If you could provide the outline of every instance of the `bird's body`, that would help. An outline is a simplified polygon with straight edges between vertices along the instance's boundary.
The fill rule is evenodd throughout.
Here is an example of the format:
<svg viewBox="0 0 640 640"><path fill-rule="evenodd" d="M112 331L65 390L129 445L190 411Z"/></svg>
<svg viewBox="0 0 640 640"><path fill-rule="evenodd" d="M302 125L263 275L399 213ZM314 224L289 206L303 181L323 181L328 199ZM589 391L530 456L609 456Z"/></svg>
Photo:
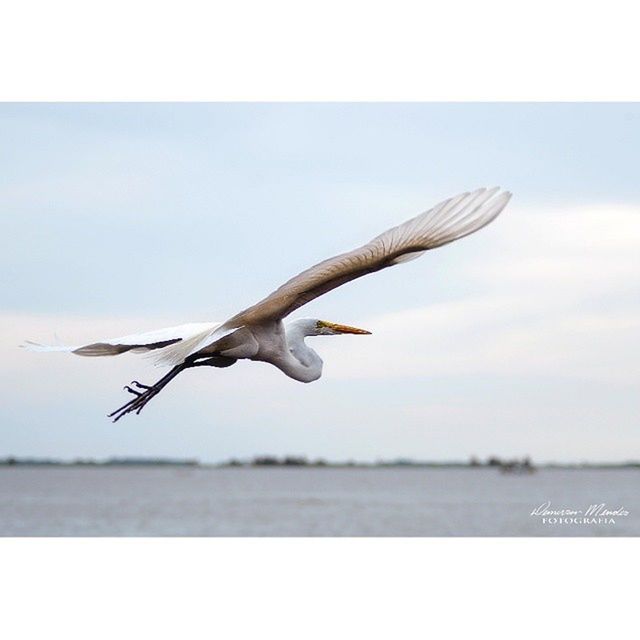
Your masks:
<svg viewBox="0 0 640 640"><path fill-rule="evenodd" d="M306 320L292 322L287 324L281 321L272 321L255 325L250 329L245 329L250 335L243 342L242 349L246 348L247 341L251 341L255 347L255 352L247 356L250 360L265 362L271 364L296 381L308 383L320 378L322 371L322 361L316 352L305 344L304 339L307 335L314 335L305 332ZM241 350L236 348L224 353L233 357ZM316 321L310 321L314 325Z"/></svg>
<svg viewBox="0 0 640 640"><path fill-rule="evenodd" d="M289 377L300 382L311 382L318 379L322 372L322 361L316 352L305 344L304 338L311 335L318 321L302 319L285 324L282 320L270 320L244 327L235 331L217 343L215 347L206 347L197 353L202 356L217 355L234 359L246 359L269 363L281 370Z"/></svg>
<svg viewBox="0 0 640 640"><path fill-rule="evenodd" d="M125 388L136 397L111 414L115 421L134 410L137 414L172 379L184 369L203 366L226 367L241 359L270 363L294 380L307 383L317 380L322 375L322 359L304 340L310 336L352 334L369 334L365 330L314 319L300 319L285 323L283 319L298 308L325 293L352 280L388 267L415 259L428 250L442 246L477 231L494 220L507 204L511 194L506 192L497 195L498 187L490 190L482 189L446 200L425 213L385 232L359 248L324 261L297 275L261 301L222 323L192 323L145 333L104 340L76 347L52 347L28 343L27 348L40 351L68 351L85 356L117 355L126 352L153 352L160 364L172 365L171 370L156 384L148 386L135 381Z"/></svg>

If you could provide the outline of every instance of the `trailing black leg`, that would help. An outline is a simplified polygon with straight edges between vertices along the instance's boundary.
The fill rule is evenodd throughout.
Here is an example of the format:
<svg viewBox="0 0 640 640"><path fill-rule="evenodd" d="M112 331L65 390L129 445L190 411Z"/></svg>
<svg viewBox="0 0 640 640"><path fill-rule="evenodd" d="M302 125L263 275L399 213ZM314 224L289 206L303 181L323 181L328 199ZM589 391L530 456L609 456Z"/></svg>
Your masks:
<svg viewBox="0 0 640 640"><path fill-rule="evenodd" d="M134 412L138 415L149 401L154 397L174 378L185 369L203 366L210 366L221 368L230 366L236 362L236 359L224 356L216 355L198 358L194 356L190 357L183 363L174 367L163 377L157 382L151 386L143 384L136 380L125 386L124 389L135 397L107 416L113 418L113 422L117 422L121 418L129 413Z"/></svg>
<svg viewBox="0 0 640 640"><path fill-rule="evenodd" d="M135 411L138 415L149 401L154 397L174 378L185 369L194 365L186 362L172 368L168 373L152 386L145 385L133 380L131 384L145 391L138 391L134 389L129 384L123 388L135 396L134 398L107 416L113 418L113 422L117 422L121 418L129 413Z"/></svg>
<svg viewBox="0 0 640 640"><path fill-rule="evenodd" d="M204 366L212 366L218 368L225 368L230 366L236 363L238 359L230 357L218 355L214 355L199 360L193 360L191 367Z"/></svg>

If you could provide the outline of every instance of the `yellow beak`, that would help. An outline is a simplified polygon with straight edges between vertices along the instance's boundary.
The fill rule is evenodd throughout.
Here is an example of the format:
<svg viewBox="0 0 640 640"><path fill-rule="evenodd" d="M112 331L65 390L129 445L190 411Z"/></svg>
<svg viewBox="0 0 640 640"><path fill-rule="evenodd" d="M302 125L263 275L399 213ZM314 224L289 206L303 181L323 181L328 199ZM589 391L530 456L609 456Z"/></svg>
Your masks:
<svg viewBox="0 0 640 640"><path fill-rule="evenodd" d="M371 335L371 332L366 330L346 325L339 324L323 321L322 324L338 333L345 334L367 335Z"/></svg>

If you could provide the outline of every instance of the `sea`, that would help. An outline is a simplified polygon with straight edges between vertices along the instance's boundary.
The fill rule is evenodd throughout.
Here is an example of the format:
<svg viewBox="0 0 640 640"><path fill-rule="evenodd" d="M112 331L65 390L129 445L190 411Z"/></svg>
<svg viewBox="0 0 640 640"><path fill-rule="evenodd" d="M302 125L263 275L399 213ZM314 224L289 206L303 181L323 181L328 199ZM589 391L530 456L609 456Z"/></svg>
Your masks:
<svg viewBox="0 0 640 640"><path fill-rule="evenodd" d="M14 466L0 468L0 536L403 536L640 536L640 469L564 469L544 468L530 474L502 473L495 468L297 467L133 467Z"/></svg>

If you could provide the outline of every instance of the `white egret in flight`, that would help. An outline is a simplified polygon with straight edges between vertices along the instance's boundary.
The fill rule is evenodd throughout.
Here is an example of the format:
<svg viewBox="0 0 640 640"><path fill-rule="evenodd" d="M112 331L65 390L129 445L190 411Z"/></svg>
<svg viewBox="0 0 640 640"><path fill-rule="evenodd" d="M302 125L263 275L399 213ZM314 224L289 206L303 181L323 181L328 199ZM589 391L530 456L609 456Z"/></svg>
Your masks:
<svg viewBox="0 0 640 640"><path fill-rule="evenodd" d="M204 366L225 367L232 365L240 358L270 363L295 380L307 383L321 378L323 362L317 353L304 342L307 337L347 334L366 335L370 331L316 319L299 319L284 324L283 319L300 307L320 296L352 280L394 265L415 259L428 250L439 247L478 231L496 218L508 203L511 195L496 188L461 194L442 202L423 214L385 232L361 247L321 262L291 279L264 299L222 323L193 323L150 332L103 340L80 346L48 346L27 342L26 348L41 351L67 351L83 356L110 356L128 352L156 352L159 363L172 366L167 374L151 386L134 381L124 388L135 397L109 415L116 421L131 412L139 413L169 382L185 369Z"/></svg>

